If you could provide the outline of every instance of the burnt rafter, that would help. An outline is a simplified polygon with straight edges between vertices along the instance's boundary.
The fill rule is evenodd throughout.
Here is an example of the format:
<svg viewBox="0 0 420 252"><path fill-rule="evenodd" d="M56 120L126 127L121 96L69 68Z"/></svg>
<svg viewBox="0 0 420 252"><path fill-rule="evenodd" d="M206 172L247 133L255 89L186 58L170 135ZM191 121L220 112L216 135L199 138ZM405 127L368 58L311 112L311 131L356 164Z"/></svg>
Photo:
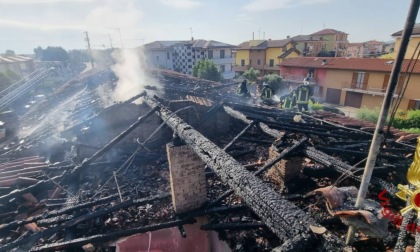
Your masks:
<svg viewBox="0 0 420 252"><path fill-rule="evenodd" d="M29 193L35 190L40 190L43 188L51 186L61 179L67 182L70 181L77 175L85 168L91 164L100 157L106 152L110 150L116 144L131 132L140 125L146 121L146 119L153 115L155 111L159 111L159 107L153 107L148 113L143 116L139 117L138 120L131 125L124 131L113 139L106 145L101 149L96 152L93 156L88 159L84 160L82 164L77 166L70 171L65 171L60 175L47 180L43 180L33 185L20 190L16 190L6 195L0 196L0 204L4 204L9 200L27 193Z"/></svg>
<svg viewBox="0 0 420 252"><path fill-rule="evenodd" d="M63 229L69 228L74 226L85 221L109 214L117 210L126 208L131 206L135 206L145 204L152 202L169 198L171 194L164 194L136 200L134 199L125 201L105 209L101 209L68 221L60 225L49 228L42 231L28 236L22 239L12 242L0 247L0 251L7 250L21 246L25 244L30 244L35 242L42 238L50 236L59 231Z"/></svg>
<svg viewBox="0 0 420 252"><path fill-rule="evenodd" d="M197 221L193 218L188 217L184 219L172 221L156 224L135 228L112 232L104 234L100 234L68 241L51 244L45 245L38 247L33 248L30 252L39 251L54 251L66 249L71 248L78 248L83 245L91 243L94 244L103 242L107 242L119 239L119 238L141 233L149 232L158 230L168 228L189 224L193 224Z"/></svg>
<svg viewBox="0 0 420 252"><path fill-rule="evenodd" d="M168 109L162 106L153 98L145 97L144 102L151 107L161 106L161 109L159 115L163 120L204 162L227 184L233 189L238 196L242 197L247 204L281 240L285 241L291 239L305 239L309 240L311 244L315 244L316 237L310 232L309 225L317 225L315 220L288 200L282 199L280 195L272 188L256 177L252 173L248 171L238 162L192 127L175 115ZM322 236L327 242L326 248L335 250L340 249L343 245L339 238L328 232L328 236L324 235Z"/></svg>

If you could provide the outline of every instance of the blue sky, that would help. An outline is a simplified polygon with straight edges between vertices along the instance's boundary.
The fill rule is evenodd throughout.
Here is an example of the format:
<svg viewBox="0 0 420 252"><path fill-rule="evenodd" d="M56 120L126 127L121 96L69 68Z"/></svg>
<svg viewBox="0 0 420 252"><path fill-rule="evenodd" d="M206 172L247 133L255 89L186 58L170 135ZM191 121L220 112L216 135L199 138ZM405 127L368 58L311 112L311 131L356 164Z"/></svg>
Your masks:
<svg viewBox="0 0 420 252"><path fill-rule="evenodd" d="M284 39L287 35L310 34L328 27L349 33L349 42L360 42L374 39L382 41L392 40L391 34L403 28L410 2L410 0L212 0L0 0L0 54L9 48L18 53L32 53L34 47L61 46L67 49L86 48L83 31L89 31L92 47L98 49L110 46L110 36L115 47L119 47L121 43L117 27L121 32L122 43L127 47L134 47L157 40L183 40L191 38L191 29L194 38L211 39L233 44L238 44L252 38L253 30L256 38Z"/></svg>

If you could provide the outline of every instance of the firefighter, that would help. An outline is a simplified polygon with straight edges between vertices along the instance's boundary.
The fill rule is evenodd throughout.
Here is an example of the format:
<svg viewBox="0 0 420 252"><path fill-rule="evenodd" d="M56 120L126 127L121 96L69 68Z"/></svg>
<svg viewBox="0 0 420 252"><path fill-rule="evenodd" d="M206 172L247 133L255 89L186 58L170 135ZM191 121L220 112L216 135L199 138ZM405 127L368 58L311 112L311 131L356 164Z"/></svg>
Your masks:
<svg viewBox="0 0 420 252"><path fill-rule="evenodd" d="M295 100L293 94L288 94L281 97L282 108L285 109L292 109L294 105L293 102Z"/></svg>
<svg viewBox="0 0 420 252"><path fill-rule="evenodd" d="M273 95L273 89L265 82L264 81L263 86L261 93L261 97L263 101L267 101L271 100L271 99Z"/></svg>
<svg viewBox="0 0 420 252"><path fill-rule="evenodd" d="M236 93L239 96L245 97L249 97L250 95L250 93L247 88L247 81L245 78L238 86Z"/></svg>
<svg viewBox="0 0 420 252"><path fill-rule="evenodd" d="M308 105L308 103L310 99L313 100L312 95L313 95L313 91L309 84L309 80L308 82L306 79L305 77L304 84L299 85L295 91L294 91L296 95L296 103L298 106L298 110L301 111L307 111L309 110Z"/></svg>

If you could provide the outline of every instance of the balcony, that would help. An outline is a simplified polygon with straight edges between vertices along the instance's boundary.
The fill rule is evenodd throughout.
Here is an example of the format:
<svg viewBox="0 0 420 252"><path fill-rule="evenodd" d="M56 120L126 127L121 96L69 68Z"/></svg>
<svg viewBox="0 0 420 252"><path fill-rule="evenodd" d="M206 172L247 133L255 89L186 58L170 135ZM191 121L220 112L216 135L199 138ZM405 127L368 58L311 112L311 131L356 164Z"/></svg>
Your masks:
<svg viewBox="0 0 420 252"><path fill-rule="evenodd" d="M243 72L249 69L250 69L251 66L249 65L243 65L245 66L238 65L234 65L233 67L233 71L238 72Z"/></svg>
<svg viewBox="0 0 420 252"><path fill-rule="evenodd" d="M216 64L220 65L221 64L230 64L234 63L234 58L212 58L211 60Z"/></svg>
<svg viewBox="0 0 420 252"><path fill-rule="evenodd" d="M296 83L303 83L303 80L308 76L299 75L295 75L286 74L282 75L282 80L284 81ZM312 77L309 82L311 83L309 84L317 84L316 78L314 77Z"/></svg>
<svg viewBox="0 0 420 252"><path fill-rule="evenodd" d="M345 82L343 83L342 84L342 90L350 92L355 92L359 93L368 94L375 96L376 95L381 96L385 96L385 94L386 90L381 88L374 88L370 87L366 84L360 83L351 83ZM394 94L393 98L397 98L399 96L396 94Z"/></svg>

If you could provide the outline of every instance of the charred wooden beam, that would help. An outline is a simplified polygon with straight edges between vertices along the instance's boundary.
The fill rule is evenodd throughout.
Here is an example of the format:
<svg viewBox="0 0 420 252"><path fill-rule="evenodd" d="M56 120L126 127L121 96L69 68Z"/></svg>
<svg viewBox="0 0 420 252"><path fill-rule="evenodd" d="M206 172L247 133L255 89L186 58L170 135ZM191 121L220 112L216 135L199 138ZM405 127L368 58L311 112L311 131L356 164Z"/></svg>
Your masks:
<svg viewBox="0 0 420 252"><path fill-rule="evenodd" d="M223 151L228 151L231 146L236 143L236 141L252 127L256 124L256 121L253 121L245 127L237 136L235 136L233 140L226 145L223 149Z"/></svg>
<svg viewBox="0 0 420 252"><path fill-rule="evenodd" d="M242 137L240 137L240 140L243 141L250 142L259 143L265 145L271 145L272 143L272 141L262 140L254 138Z"/></svg>
<svg viewBox="0 0 420 252"><path fill-rule="evenodd" d="M193 218L188 218L180 220L172 221L163 223L150 225L142 227L127 229L119 231L112 232L104 234L100 234L82 238L76 239L69 241L51 244L41 246L33 248L30 252L41 251L52 251L63 250L73 248L78 248L84 245L89 243L96 244L104 242L114 241L120 238L136 234L154 231L167 228L175 227L188 224L193 224L197 221Z"/></svg>
<svg viewBox="0 0 420 252"><path fill-rule="evenodd" d="M345 149L328 147L322 146L318 146L317 149L330 153L342 153L356 156L365 158L366 156L367 158L367 153L362 151L358 151ZM406 157L402 156L389 155L383 154L379 154L378 157L389 160L406 160Z"/></svg>
<svg viewBox="0 0 420 252"><path fill-rule="evenodd" d="M32 244L42 238L48 237L61 230L69 228L75 226L80 223L89 220L111 213L117 210L129 207L129 206L138 205L149 203L158 200L162 200L170 197L170 194L166 194L160 195L137 200L134 199L128 200L105 209L101 209L68 221L61 225L49 228L37 233L33 234L29 236L24 239L14 241L7 244L3 246L0 246L0 250L8 250L19 247L25 244Z"/></svg>
<svg viewBox="0 0 420 252"><path fill-rule="evenodd" d="M105 153L126 136L141 124L146 121L146 119L153 115L157 111L159 110L159 107L153 107L148 113L143 116L139 117L137 121L135 122L124 131L113 139L104 147L96 152L93 156L88 159L85 159L81 165L77 166L69 173L65 171L60 175L47 180L43 180L31 186L29 186L23 189L14 191L6 195L0 196L0 204L4 204L6 202L11 199L32 191L40 190L43 188L54 185L56 183L52 182L63 178L66 182L70 181L84 169Z"/></svg>
<svg viewBox="0 0 420 252"><path fill-rule="evenodd" d="M315 161L328 167L332 167L333 168L340 173L344 174L348 177L353 179L357 181L361 181L361 178L359 176L355 176L353 173L354 168L351 166L325 153L321 151L317 150L313 147L306 147L302 149L302 153L307 157ZM397 192L397 188L395 186L388 182L376 177L372 177L371 182L372 183L382 187L392 194L394 194Z"/></svg>
<svg viewBox="0 0 420 252"><path fill-rule="evenodd" d="M190 212L186 215L193 217L196 217L206 215L219 214L223 213L224 214L229 212L233 212L238 213L236 212L244 210L248 208L246 205L242 204L239 205L225 206L209 208L201 209Z"/></svg>
<svg viewBox="0 0 420 252"><path fill-rule="evenodd" d="M283 241L294 237L300 234L310 234L310 240L316 240L315 236L311 234L309 227L312 223L316 223L313 218L289 201L281 198L279 194L275 192L273 188L266 184L244 168L244 167L225 152L198 132L191 126L186 123L180 118L174 115L172 111L162 106L159 115L168 126L214 171L218 174L221 179L233 189L238 196L242 197L247 204L276 235ZM155 99L146 97L144 100L146 104L152 107L160 106Z"/></svg>
<svg viewBox="0 0 420 252"><path fill-rule="evenodd" d="M230 223L232 222L224 223L210 223L201 225L200 229L205 230L240 230L253 229L257 229L265 226L264 222L258 221L254 221L256 222L246 222Z"/></svg>

